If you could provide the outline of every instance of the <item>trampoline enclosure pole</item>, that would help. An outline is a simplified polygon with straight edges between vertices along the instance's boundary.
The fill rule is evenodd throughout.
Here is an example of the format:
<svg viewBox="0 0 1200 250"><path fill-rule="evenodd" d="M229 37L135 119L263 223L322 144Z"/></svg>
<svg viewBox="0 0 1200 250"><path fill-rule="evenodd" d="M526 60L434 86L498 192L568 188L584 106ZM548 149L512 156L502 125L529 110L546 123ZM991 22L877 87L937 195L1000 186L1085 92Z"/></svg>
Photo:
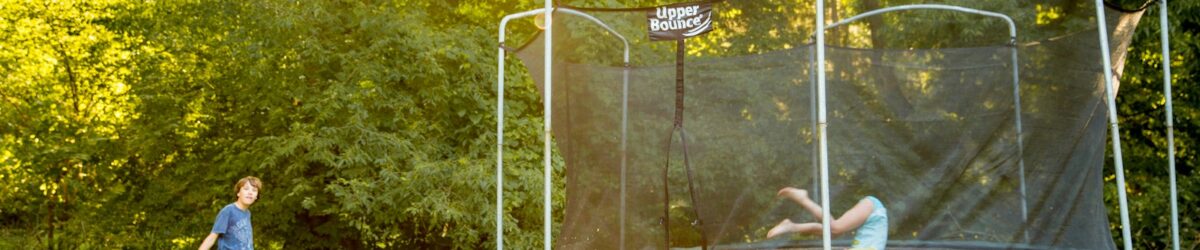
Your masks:
<svg viewBox="0 0 1200 250"><path fill-rule="evenodd" d="M505 57L506 54L504 45L505 41L505 33L508 22L513 19L531 16L542 12L544 10L538 9L505 16L500 22L498 36L498 56L497 108L496 112L497 122L497 144L496 173L497 177L496 188L496 234L497 240L496 249L503 249L503 153L504 109Z"/></svg>
<svg viewBox="0 0 1200 250"><path fill-rule="evenodd" d="M1179 232L1177 202L1177 195L1175 163L1175 152L1173 130L1173 114L1171 82L1169 36L1169 31L1167 14L1168 12L1167 0L1159 0L1160 38L1162 51L1163 67L1164 93L1166 109L1166 121L1168 156L1168 166L1170 182L1170 187L1171 205L1170 203L1171 217L1172 249L1179 250Z"/></svg>
<svg viewBox="0 0 1200 250"><path fill-rule="evenodd" d="M1123 167L1119 129L1115 103L1115 91L1112 83L1113 81L1112 64L1111 62L1106 20L1104 10L1104 5L1102 0L1096 0L1095 3L1097 13L1096 17L1101 50L1105 86L1105 92L1109 117L1116 178L1117 178L1117 190L1119 201L1124 249L1128 250L1132 250L1132 240L1130 230L1126 189Z"/></svg>
<svg viewBox="0 0 1200 250"><path fill-rule="evenodd" d="M552 183L551 178L551 127L552 115L551 111L552 91L552 45L553 21L552 0L545 0L544 7L544 20L545 34L543 58L544 62L544 78L543 117L544 121L543 134L543 147L544 170L543 183L544 187L543 194L543 248L548 250L552 248L551 241L552 241L551 234L552 221L551 212L552 207L551 202Z"/></svg>
<svg viewBox="0 0 1200 250"><path fill-rule="evenodd" d="M496 178L496 236L497 238L496 249L499 250L503 249L503 155L503 150L504 98L504 78L505 52L503 47L505 39L505 26L510 19L506 16L501 22L499 29L498 64L497 99L497 107L496 111L497 123L497 135Z"/></svg>
<svg viewBox="0 0 1200 250"><path fill-rule="evenodd" d="M827 223L822 223L822 233L823 249L827 250L831 250L831 233L830 222L832 221L829 209L830 207L828 168L827 121L825 91L825 65L824 6L824 0L817 0L815 9L816 15L816 36L817 62L818 94L818 121L819 147L821 171L820 175L821 183L820 197L822 209L822 221Z"/></svg>
<svg viewBox="0 0 1200 250"><path fill-rule="evenodd" d="M1019 174L1020 188L1021 208L1023 224L1029 223L1028 217L1027 200L1027 193L1025 173L1025 168L1023 152L1023 137L1020 96L1019 73L1019 66L1017 44L1017 40L1014 35L1011 39L1011 55L1013 71L1014 104L1016 129L1015 127L1019 161ZM1029 243L1028 230L1024 230L1023 235L1025 243Z"/></svg>
<svg viewBox="0 0 1200 250"><path fill-rule="evenodd" d="M628 108L629 74L632 66L629 60L629 46L628 42L624 37L617 34L625 44L623 59L624 63L622 91L622 112L621 135L621 186L620 215L620 231L619 229L620 236L619 241L620 245L619 249L625 249L626 231L626 200L627 198L626 181L627 172L626 172L628 157L627 151L628 123ZM617 32L611 30L614 34Z"/></svg>
<svg viewBox="0 0 1200 250"><path fill-rule="evenodd" d="M816 89L817 85L815 78L816 65L815 52L815 45L809 49L810 63L809 67L810 85L810 98L811 126L813 138L812 158L812 177L816 177L819 176L819 147L816 141L816 134L818 130L817 107ZM819 185L819 178L812 178L812 184L811 191L812 189L819 200L821 196L816 192L820 190Z"/></svg>

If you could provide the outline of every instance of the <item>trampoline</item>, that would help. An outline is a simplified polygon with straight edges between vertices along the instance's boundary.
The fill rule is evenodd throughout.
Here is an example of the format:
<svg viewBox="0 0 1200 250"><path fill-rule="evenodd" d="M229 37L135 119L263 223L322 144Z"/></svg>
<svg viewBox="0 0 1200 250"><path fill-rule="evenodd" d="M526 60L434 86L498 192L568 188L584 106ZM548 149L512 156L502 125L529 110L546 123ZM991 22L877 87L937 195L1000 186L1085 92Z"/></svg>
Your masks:
<svg viewBox="0 0 1200 250"><path fill-rule="evenodd" d="M498 76L496 247L503 249L504 94L506 54L519 58L544 96L544 247L571 249L826 249L851 245L850 236L834 237L826 226L820 235L765 238L765 232L781 219L826 221L867 195L877 197L888 206L888 249L1114 249L1102 193L1106 139L1111 139L1119 190L1125 190L1114 98L1114 74L1142 12L1115 10L1098 1L1061 1L1053 21L1027 12L1041 3L1009 2L956 6L937 3L885 6L826 23L824 0L809 8L800 5L778 7L807 13L780 13L760 2L713 1L657 7L609 9L548 4L545 8L509 15L500 22ZM657 26L646 20L671 7L684 8L691 16L711 8L707 21L698 18L691 24L712 26L711 32L695 28L686 33L690 38L662 39L646 34ZM566 206L559 235L551 235L550 198L551 152L556 149L566 163ZM505 30L509 21L544 15L544 31L518 46L506 46ZM824 209L824 219L808 217L799 207L776 197L775 191L788 186L808 189ZM1131 249L1125 193L1119 193L1124 249ZM830 32L840 32L833 45L826 43ZM1178 248L1177 224L1173 224L1174 245Z"/></svg>

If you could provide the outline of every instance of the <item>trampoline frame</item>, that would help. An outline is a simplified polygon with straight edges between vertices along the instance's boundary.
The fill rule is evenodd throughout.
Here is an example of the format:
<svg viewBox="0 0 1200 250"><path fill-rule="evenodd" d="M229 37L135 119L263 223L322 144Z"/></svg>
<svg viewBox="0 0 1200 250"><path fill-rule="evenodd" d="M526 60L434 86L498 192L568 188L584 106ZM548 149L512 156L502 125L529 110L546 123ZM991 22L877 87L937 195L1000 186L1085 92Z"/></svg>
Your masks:
<svg viewBox="0 0 1200 250"><path fill-rule="evenodd" d="M505 16L500 22L498 59L497 141L496 174L497 178L496 229L497 249L503 249L503 148L504 100L505 30L509 20L541 14L545 15L544 76L545 80L543 102L543 159L544 167L543 185L543 249L552 249L551 187L552 156L551 129L553 15L555 11L582 16L596 23L621 39L625 46L625 61L622 121L621 167L622 179L621 246L624 246L624 222L626 146L627 94L629 66L628 40L602 22L589 15L567 8L555 8L552 1L546 0L543 8ZM1117 184L1122 229L1123 247L1127 250L1133 249L1130 228L1118 118L1116 111L1114 79L1109 47L1108 34L1103 0L1095 0L1097 22L1104 74L1106 103ZM1175 250L1179 249L1176 175L1175 163L1173 110L1171 92L1170 57L1167 7L1167 0L1159 0L1160 37L1162 46L1164 90L1166 105L1166 123L1168 138L1168 164L1170 180L1172 245ZM828 163L826 129L828 125L826 116L824 63L819 63L817 73L818 80L817 91L819 101L817 131L819 135L818 153L820 162L821 204L828 208ZM946 5L935 5L923 4L890 7L871 11L843 20L826 27L824 23L824 11L816 11L816 30L823 31L866 16L896 10L920 8L950 10L1004 18L1009 24L1011 39L1016 43L1015 28L1011 19L997 13ZM825 40L824 32L815 32L817 61L825 62ZM1027 220L1027 209L1025 204L1024 167L1022 158L1021 171L1022 216ZM1019 93L1019 87L1015 43L1013 47L1014 73L1014 95ZM822 230L823 249L831 249L830 229L826 224ZM1017 114L1017 146L1021 147L1019 95L1015 99ZM824 0L816 0L816 9L824 10ZM823 213L824 221L830 221L831 216L827 209Z"/></svg>

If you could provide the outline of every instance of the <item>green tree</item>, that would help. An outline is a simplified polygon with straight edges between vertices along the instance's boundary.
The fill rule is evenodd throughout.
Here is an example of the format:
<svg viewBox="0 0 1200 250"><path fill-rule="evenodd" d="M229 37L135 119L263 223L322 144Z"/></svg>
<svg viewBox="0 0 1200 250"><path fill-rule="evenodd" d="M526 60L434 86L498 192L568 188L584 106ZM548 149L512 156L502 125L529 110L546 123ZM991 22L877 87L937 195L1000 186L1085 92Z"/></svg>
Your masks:
<svg viewBox="0 0 1200 250"><path fill-rule="evenodd" d="M530 3L500 2L485 4L450 2L233 1L107 2L62 1L41 3L13 1L3 3L6 36L3 41L4 85L3 169L5 221L29 226L27 241L45 235L52 246L157 248L193 246L205 235L218 208L229 202L231 182L244 175L258 175L267 181L256 215L260 241L271 247L358 248L362 247L417 248L439 247L478 248L490 244L493 173L493 70L494 25L501 15ZM540 241L539 204L539 149L522 146L535 144L539 113L536 108L510 104L509 203L509 241L516 246L534 246ZM537 95L528 80L517 81L509 99L534 103ZM63 230L73 237L81 241L62 241Z"/></svg>
<svg viewBox="0 0 1200 250"><path fill-rule="evenodd" d="M132 73L133 63L131 49L140 39L113 30L105 25L122 5L117 1L60 1L56 2L7 1L0 3L0 29L6 35L0 39L0 74L5 75L0 81L0 115L4 121L0 126L0 161L3 165L0 179L5 189L0 198L5 205L0 210L6 221L37 225L38 235L44 235L37 244L57 247L64 239L76 237L88 227L77 218L86 218L90 208L100 205L112 197L110 182L125 168L122 160L124 143L122 129L135 115L131 109L135 100L129 94L132 85L127 79Z"/></svg>

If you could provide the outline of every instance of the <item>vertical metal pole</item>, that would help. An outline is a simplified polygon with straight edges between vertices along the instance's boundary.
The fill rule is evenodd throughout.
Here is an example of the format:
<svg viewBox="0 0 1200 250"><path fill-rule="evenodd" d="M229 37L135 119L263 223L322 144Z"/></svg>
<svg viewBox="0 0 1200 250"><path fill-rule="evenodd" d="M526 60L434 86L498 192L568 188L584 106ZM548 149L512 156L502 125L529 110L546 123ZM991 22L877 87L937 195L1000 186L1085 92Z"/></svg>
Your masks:
<svg viewBox="0 0 1200 250"><path fill-rule="evenodd" d="M1019 165L1019 172L1021 208L1023 223L1028 223L1027 200L1027 193L1025 175L1025 169L1023 153L1023 134L1020 97L1019 70L1017 43L1016 37L1011 37L1011 51L1013 82L1013 87L1015 111L1016 139L1018 149ZM1025 230L1024 235L1025 243L1029 243L1029 237L1028 230Z"/></svg>
<svg viewBox="0 0 1200 250"><path fill-rule="evenodd" d="M628 59L628 46L626 46L624 67L623 74L622 107L621 138L621 185L620 189L621 193L620 208L620 237L619 241L620 245L619 249L625 249L626 230L626 190L627 146L628 100L629 74L631 66Z"/></svg>
<svg viewBox="0 0 1200 250"><path fill-rule="evenodd" d="M825 39L824 32L825 28L824 11L824 0L818 0L815 7L816 17L816 40L817 56L818 96L819 100L818 105L818 122L819 146L821 170L820 176L821 180L821 197L820 197L822 208L822 232L823 248L826 250L831 250L831 226L832 220L830 212L828 208L830 207L828 162L827 127L825 76Z"/></svg>
<svg viewBox="0 0 1200 250"><path fill-rule="evenodd" d="M1173 123L1172 88L1170 65L1171 65L1171 57L1169 45L1168 9L1167 0L1159 0L1160 37L1162 50L1163 68L1164 92L1166 107L1166 122L1168 154L1168 167L1170 180L1171 212L1172 249L1179 250L1179 228L1178 221L1176 179L1175 162L1175 152L1173 131L1174 129Z"/></svg>
<svg viewBox="0 0 1200 250"><path fill-rule="evenodd" d="M811 125L813 142L812 149L812 176L813 176L811 189L818 200L823 196L819 194L820 189L819 186L819 178L815 178L820 175L819 164L819 147L817 141L818 122L817 111L817 84L815 71L817 71L816 64L815 43L814 46L810 48L810 70L809 74L810 78L810 102L811 118L812 120Z"/></svg>
<svg viewBox="0 0 1200 250"><path fill-rule="evenodd" d="M545 29L544 52L544 95L543 99L544 123L543 134L544 148L543 153L544 163L543 218L543 247L548 250L552 248L552 232L551 234L552 220L551 214L552 206L552 201L551 194L552 190L551 141L551 130L552 112L551 108L552 96L552 54L553 13L551 0L545 0L544 7L544 23Z"/></svg>
<svg viewBox="0 0 1200 250"><path fill-rule="evenodd" d="M1096 0L1095 3L1097 13L1096 17L1102 57L1106 95L1114 159L1115 171L1116 176L1122 229L1122 235L1124 242L1124 249L1129 250L1133 250L1128 211L1127 198L1121 149L1120 136L1115 101L1115 91L1113 85L1113 76L1106 20L1104 9L1104 5L1102 0Z"/></svg>
<svg viewBox="0 0 1200 250"><path fill-rule="evenodd" d="M496 234L497 240L496 249L499 250L503 249L503 153L504 111L504 93L505 61L505 52L503 47L505 40L505 29L508 19L503 19L499 28L498 58L497 107L497 140L496 173Z"/></svg>

